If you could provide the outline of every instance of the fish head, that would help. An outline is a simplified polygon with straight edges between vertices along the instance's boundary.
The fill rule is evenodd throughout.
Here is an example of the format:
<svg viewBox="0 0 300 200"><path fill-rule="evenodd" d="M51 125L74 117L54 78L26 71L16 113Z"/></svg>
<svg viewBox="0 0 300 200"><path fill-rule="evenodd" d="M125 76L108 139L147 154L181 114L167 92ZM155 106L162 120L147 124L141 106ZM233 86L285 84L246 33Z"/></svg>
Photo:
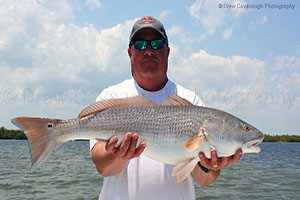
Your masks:
<svg viewBox="0 0 300 200"><path fill-rule="evenodd" d="M218 147L227 155L234 154L237 149L240 148L242 149L243 153L259 153L261 149L257 146L263 141L264 137L262 132L253 126L246 122L230 114L225 112L221 112L211 117L206 120L205 127L206 136L212 145L213 146Z"/></svg>

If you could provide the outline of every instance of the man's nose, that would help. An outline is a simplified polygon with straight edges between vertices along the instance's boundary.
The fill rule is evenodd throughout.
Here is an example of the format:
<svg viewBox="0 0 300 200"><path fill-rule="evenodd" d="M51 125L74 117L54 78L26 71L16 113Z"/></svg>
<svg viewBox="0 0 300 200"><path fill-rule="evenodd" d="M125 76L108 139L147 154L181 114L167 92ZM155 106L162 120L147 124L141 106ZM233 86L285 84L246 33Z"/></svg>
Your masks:
<svg viewBox="0 0 300 200"><path fill-rule="evenodd" d="M152 48L149 44L146 49L144 51L144 55L151 56L155 55L155 52L153 48L152 50Z"/></svg>

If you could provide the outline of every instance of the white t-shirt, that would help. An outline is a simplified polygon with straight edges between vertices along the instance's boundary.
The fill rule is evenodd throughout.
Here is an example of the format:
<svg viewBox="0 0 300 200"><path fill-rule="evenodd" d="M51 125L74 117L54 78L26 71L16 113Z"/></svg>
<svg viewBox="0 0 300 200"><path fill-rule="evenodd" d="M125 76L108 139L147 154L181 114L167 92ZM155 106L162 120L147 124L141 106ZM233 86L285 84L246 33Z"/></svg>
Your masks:
<svg viewBox="0 0 300 200"><path fill-rule="evenodd" d="M177 177L171 175L175 165L164 164L153 160L147 157L142 155L129 161L127 165L120 174L104 178L104 183L99 198L101 200L154 200L177 200L181 199L188 200L195 200L195 195L194 186L192 178L190 174L187 179L177 184ZM152 92L147 91L141 88L133 79L123 81L122 83L107 88L102 91L96 100L115 98L121 98L139 95L143 96L156 103L160 103L171 94L176 94L186 99L195 105L203 106L203 104L199 97L193 92L181 86L170 81L168 81L164 88L158 91ZM90 148L92 148L96 142L95 140L90 140Z"/></svg>

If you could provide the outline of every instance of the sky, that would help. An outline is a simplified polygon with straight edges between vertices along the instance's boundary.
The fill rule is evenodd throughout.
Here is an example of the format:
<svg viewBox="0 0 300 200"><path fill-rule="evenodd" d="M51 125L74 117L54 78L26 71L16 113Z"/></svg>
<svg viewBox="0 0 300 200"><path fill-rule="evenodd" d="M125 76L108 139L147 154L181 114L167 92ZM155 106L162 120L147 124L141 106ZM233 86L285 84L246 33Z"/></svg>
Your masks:
<svg viewBox="0 0 300 200"><path fill-rule="evenodd" d="M86 106L92 103L103 89L131 77L130 63L127 51L129 34L135 21L145 16L152 16L158 19L164 24L169 38L170 50L168 73L169 79L196 92L206 106L223 110L233 114L256 127L266 134L300 134L300 30L299 26L300 16L300 3L295 0L176 0L169 1L155 0L147 2L135 0L126 1L94 0L0 0L0 125L10 129L17 129L9 120L19 116L33 116L66 119L74 118Z"/></svg>

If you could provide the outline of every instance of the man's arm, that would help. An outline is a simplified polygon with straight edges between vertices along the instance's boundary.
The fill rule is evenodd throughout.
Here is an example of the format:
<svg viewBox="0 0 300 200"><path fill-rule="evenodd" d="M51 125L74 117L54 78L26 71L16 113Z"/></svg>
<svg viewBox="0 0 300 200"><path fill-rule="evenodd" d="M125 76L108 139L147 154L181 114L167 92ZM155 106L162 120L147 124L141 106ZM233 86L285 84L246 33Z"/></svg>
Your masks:
<svg viewBox="0 0 300 200"><path fill-rule="evenodd" d="M126 165L129 160L133 158L138 157L144 150L147 144L144 142L141 143L137 149L136 147L138 139L138 134L128 132L125 135L124 139L121 144L117 148L116 146L118 139L116 136L112 137L106 144L102 143L96 143L93 148L91 152L92 159L98 171L101 175L106 177L116 175L120 173Z"/></svg>
<svg viewBox="0 0 300 200"><path fill-rule="evenodd" d="M219 158L217 157L217 153L215 149L211 149L211 159L207 159L202 151L199 153L200 163L203 167L212 170L208 173L206 173L202 170L200 168L197 164L192 172L192 176L196 182L200 185L205 186L212 184L219 176L220 174L220 170L223 169L229 165L238 162L240 159L242 154L242 150L238 149L234 155L229 157L223 157Z"/></svg>

